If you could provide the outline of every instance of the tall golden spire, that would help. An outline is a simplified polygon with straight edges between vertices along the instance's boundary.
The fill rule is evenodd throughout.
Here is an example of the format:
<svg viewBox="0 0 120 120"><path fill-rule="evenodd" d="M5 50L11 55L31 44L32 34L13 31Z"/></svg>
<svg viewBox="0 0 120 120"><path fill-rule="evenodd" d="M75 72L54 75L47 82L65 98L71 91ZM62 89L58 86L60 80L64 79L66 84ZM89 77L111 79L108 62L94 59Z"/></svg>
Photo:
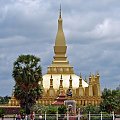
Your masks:
<svg viewBox="0 0 120 120"><path fill-rule="evenodd" d="M63 30L63 25L62 27L63 23L61 22L63 22L62 18L61 5L60 6L59 12L58 23L58 28L56 36L54 50L54 54L55 54L53 58L55 59L53 60L51 66L48 67L48 71L47 73L51 74L55 73L56 74L67 74L65 73L69 74L73 74L74 72L73 67L69 65L69 61L67 60L66 53L67 48L66 43L66 42Z"/></svg>
<svg viewBox="0 0 120 120"><path fill-rule="evenodd" d="M55 46L66 46L66 43L64 34L62 25L63 19L62 21L61 8L61 4L60 6L59 14L58 25L58 29L56 37ZM65 52L66 52L66 51L65 50Z"/></svg>

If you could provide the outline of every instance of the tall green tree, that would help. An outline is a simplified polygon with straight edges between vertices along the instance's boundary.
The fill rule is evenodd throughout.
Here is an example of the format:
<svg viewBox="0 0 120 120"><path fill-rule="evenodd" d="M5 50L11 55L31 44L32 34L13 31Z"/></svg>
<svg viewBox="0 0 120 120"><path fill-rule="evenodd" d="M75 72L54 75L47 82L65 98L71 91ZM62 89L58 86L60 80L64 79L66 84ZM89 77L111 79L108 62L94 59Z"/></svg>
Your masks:
<svg viewBox="0 0 120 120"><path fill-rule="evenodd" d="M31 113L30 112L30 108L35 104L37 99L41 97L42 93L42 86L39 84L42 79L42 75L40 63L40 58L36 57L32 55L20 55L14 63L13 70L13 74L12 74L15 81L14 91L14 95L16 98L16 99L20 101L20 106L25 109L27 114Z"/></svg>
<svg viewBox="0 0 120 120"><path fill-rule="evenodd" d="M102 98L103 100L100 105L101 109L101 111L105 111L109 113L113 111L115 111L117 114L120 110L120 90L112 90L105 88L102 93Z"/></svg>

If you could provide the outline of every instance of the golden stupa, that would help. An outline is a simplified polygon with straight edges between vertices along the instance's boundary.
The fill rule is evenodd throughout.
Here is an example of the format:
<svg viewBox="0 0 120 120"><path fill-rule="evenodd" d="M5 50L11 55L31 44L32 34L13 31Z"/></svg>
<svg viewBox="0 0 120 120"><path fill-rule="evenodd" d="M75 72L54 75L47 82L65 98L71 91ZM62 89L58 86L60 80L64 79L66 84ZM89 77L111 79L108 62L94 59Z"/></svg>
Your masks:
<svg viewBox="0 0 120 120"><path fill-rule="evenodd" d="M65 99L75 100L78 105L88 105L90 104L95 105L99 105L101 101L101 99L100 84L99 79L100 77L98 72L96 75L90 74L89 79L89 83L85 82L82 78L82 75L78 76L75 73L73 68L69 63L66 56L67 47L65 38L62 25L63 19L62 21L61 12L61 8L60 6L60 10L58 22L58 29L55 42L54 50L54 54L55 54L53 58L54 58L51 65L49 66L48 67L47 72L44 76L43 74L43 79L40 84L42 84L44 90L42 98L41 98L36 102L39 104L45 105L49 105L53 104L55 100L59 95L62 92L66 97ZM71 93L69 96L69 92ZM10 101L9 103L11 103Z"/></svg>
<svg viewBox="0 0 120 120"><path fill-rule="evenodd" d="M73 68L69 63L66 56L67 47L65 38L63 30L62 22L63 22L61 15L61 8L60 6L60 10L58 22L58 29L55 42L54 50L54 54L55 54L53 58L54 58L51 65L49 66L48 67L47 72L44 76L43 74L43 79L42 84L44 89L44 93L42 99L38 100L37 102L41 104L48 105L54 103L55 99L58 97L61 92L65 94L67 99L75 100L77 104L82 105L89 105L87 104L98 105L101 101L101 95L100 90L99 73L98 73L95 75L90 75L89 78L89 83L88 83L83 80L81 75L79 76L76 75ZM69 95L68 94L69 91L67 90L70 90L72 94L71 96Z"/></svg>

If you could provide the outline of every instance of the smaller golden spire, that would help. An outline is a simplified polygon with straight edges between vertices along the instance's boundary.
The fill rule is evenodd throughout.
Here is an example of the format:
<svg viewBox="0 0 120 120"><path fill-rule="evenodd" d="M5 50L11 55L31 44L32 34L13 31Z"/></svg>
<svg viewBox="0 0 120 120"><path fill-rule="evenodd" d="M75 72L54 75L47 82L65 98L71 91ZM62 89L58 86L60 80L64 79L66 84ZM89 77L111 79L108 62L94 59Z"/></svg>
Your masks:
<svg viewBox="0 0 120 120"><path fill-rule="evenodd" d="M53 88L53 81L52 76L51 74L50 83L50 88Z"/></svg>
<svg viewBox="0 0 120 120"><path fill-rule="evenodd" d="M52 73L51 75L51 80L52 78Z"/></svg>
<svg viewBox="0 0 120 120"><path fill-rule="evenodd" d="M90 72L89 81L90 86L92 83L92 76Z"/></svg>
<svg viewBox="0 0 120 120"><path fill-rule="evenodd" d="M95 84L97 81L97 75L95 75L94 80L95 78Z"/></svg>
<svg viewBox="0 0 120 120"><path fill-rule="evenodd" d="M71 73L70 75L70 79L72 79Z"/></svg>
<svg viewBox="0 0 120 120"><path fill-rule="evenodd" d="M61 80L62 78L62 73L61 75Z"/></svg>
<svg viewBox="0 0 120 120"><path fill-rule="evenodd" d="M79 84L79 87L82 87L82 76L80 72Z"/></svg>
<svg viewBox="0 0 120 120"><path fill-rule="evenodd" d="M60 86L59 87L60 91L63 90L63 81L64 80L60 79Z"/></svg>
<svg viewBox="0 0 120 120"><path fill-rule="evenodd" d="M80 78L82 78L82 74L80 72Z"/></svg>
<svg viewBox="0 0 120 120"><path fill-rule="evenodd" d="M69 89L72 89L72 76L70 74L69 85Z"/></svg>
<svg viewBox="0 0 120 120"><path fill-rule="evenodd" d="M97 72L96 77L96 82L99 84L100 77L99 72Z"/></svg>
<svg viewBox="0 0 120 120"><path fill-rule="evenodd" d="M100 77L98 70L97 72L97 77Z"/></svg>
<svg viewBox="0 0 120 120"><path fill-rule="evenodd" d="M60 82L60 86L59 87L60 91L63 90L63 85L62 74L61 75Z"/></svg>

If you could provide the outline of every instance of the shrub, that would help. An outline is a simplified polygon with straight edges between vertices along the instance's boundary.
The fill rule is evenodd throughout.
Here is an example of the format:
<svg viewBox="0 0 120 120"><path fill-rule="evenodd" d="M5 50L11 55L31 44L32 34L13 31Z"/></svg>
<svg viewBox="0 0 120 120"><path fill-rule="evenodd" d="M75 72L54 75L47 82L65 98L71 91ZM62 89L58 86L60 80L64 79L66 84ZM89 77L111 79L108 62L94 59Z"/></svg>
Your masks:
<svg viewBox="0 0 120 120"><path fill-rule="evenodd" d="M4 114L5 112L1 107L0 109L0 116L1 118Z"/></svg>
<svg viewBox="0 0 120 120"><path fill-rule="evenodd" d="M58 107L58 114L65 114L67 111L66 106L62 105L63 106Z"/></svg>
<svg viewBox="0 0 120 120"><path fill-rule="evenodd" d="M46 113L49 114L56 114L57 110L57 107L51 106L47 106L49 107L45 110L47 110Z"/></svg>

